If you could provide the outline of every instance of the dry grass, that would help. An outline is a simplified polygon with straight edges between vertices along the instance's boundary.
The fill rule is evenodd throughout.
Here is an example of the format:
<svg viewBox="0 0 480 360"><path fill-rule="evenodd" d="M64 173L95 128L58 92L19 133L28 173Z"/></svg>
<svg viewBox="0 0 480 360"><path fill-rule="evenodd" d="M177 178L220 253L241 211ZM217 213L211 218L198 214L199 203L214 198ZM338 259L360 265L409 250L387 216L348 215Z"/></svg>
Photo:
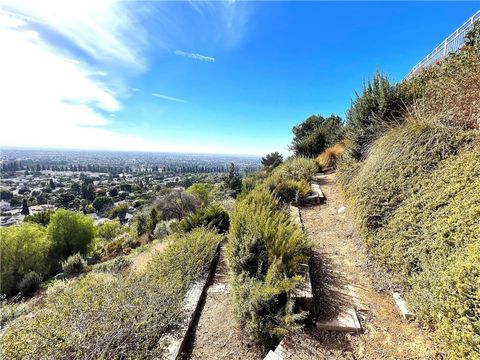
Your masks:
<svg viewBox="0 0 480 360"><path fill-rule="evenodd" d="M467 48L459 53L450 57L437 66L426 70L420 76L426 80L423 97L417 101L413 108L413 112L417 116L432 118L441 124L451 126L462 129L480 129L480 50L477 48Z"/></svg>
<svg viewBox="0 0 480 360"><path fill-rule="evenodd" d="M336 168L339 162L345 151L346 145L346 140L338 143L328 148L318 156L316 160L318 165L321 169Z"/></svg>

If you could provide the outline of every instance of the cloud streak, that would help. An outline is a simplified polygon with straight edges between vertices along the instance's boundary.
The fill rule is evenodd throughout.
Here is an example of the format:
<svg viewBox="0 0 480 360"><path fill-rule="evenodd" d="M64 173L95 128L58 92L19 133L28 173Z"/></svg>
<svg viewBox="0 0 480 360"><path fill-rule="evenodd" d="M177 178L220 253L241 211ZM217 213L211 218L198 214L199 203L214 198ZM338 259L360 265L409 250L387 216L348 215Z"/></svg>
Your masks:
<svg viewBox="0 0 480 360"><path fill-rule="evenodd" d="M152 93L152 96L160 98L167 100L172 101L183 103L187 103L187 101L182 99L169 96L161 94L156 93Z"/></svg>
<svg viewBox="0 0 480 360"><path fill-rule="evenodd" d="M216 60L214 57L206 56L196 53L191 53L179 50L175 50L174 53L176 55L189 58L196 60L207 62L215 62Z"/></svg>

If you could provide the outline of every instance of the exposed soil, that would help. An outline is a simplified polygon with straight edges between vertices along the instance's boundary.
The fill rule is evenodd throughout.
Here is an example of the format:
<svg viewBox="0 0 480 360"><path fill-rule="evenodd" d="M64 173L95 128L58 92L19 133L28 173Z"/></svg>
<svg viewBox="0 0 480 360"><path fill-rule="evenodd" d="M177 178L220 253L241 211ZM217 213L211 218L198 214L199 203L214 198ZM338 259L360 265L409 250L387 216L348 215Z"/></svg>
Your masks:
<svg viewBox="0 0 480 360"><path fill-rule="evenodd" d="M189 353L184 357L186 358L202 360L207 359L263 359L264 355L261 349L255 346L240 327L237 322L233 313L227 265L225 259L225 250L222 246L215 275L207 293L204 304L196 329L193 335L194 340Z"/></svg>
<svg viewBox="0 0 480 360"><path fill-rule="evenodd" d="M327 199L325 204L311 207L301 208L301 213L307 235L314 242L315 248L311 266L312 283L318 312L318 318L323 319L335 318L341 310L347 307L356 307L363 330L360 334L345 334L317 330L313 325L307 326L303 332L287 337L285 341L287 350L286 358L291 359L432 359L439 358L427 332L419 328L416 324L404 320L398 311L388 288L388 280L369 258L354 227L348 218L348 211L342 214L337 210L344 206L335 182L335 174L321 176L319 183Z"/></svg>
<svg viewBox="0 0 480 360"><path fill-rule="evenodd" d="M335 180L335 174L320 176L319 184L327 199L325 204L301 208L301 215L307 235L314 244L314 252L311 264L311 275L315 301L316 313L309 324L301 332L287 336L284 340L284 359L306 360L313 359L440 359L429 337L429 333L421 329L414 323L404 320L397 309L390 292L390 283L387 277L369 257L358 234L348 217L348 212L338 211L343 205ZM192 359L263 359L265 353L251 342L238 325L233 315L231 296L228 284L228 272L222 250L214 280L210 287L194 335L194 340L186 357ZM314 324L317 319L334 319L344 308L356 308L362 327L362 333L354 334L317 330Z"/></svg>

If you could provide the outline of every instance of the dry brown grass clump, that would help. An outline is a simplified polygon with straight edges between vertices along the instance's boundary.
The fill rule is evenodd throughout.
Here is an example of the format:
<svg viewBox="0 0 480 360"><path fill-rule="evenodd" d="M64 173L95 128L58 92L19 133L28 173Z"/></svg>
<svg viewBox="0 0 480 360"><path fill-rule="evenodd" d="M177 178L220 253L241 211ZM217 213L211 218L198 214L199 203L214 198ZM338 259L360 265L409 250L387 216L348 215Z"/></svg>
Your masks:
<svg viewBox="0 0 480 360"><path fill-rule="evenodd" d="M344 153L347 143L346 139L345 141L339 142L328 148L318 156L316 160L321 169L336 168L340 160Z"/></svg>

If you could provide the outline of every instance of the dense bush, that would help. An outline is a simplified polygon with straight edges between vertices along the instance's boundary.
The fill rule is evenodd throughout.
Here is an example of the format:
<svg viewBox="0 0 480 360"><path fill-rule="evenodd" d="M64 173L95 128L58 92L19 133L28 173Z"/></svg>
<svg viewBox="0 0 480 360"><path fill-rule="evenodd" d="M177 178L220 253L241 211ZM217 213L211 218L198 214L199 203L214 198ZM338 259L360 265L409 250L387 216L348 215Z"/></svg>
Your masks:
<svg viewBox="0 0 480 360"><path fill-rule="evenodd" d="M403 126L391 129L386 135L380 138L372 145L367 158L350 184L344 183L347 197L362 232L366 237L368 241L374 241L372 236L376 230L385 225L393 213L412 193L415 184L434 170L441 161L456 153L461 146L468 141L468 137L451 129L424 121L411 119Z"/></svg>
<svg viewBox="0 0 480 360"><path fill-rule="evenodd" d="M310 193L310 187L305 180L296 180L290 179L280 176L277 174L273 174L264 183L275 196L281 201L285 203L300 199L306 196Z"/></svg>
<svg viewBox="0 0 480 360"><path fill-rule="evenodd" d="M31 296L39 289L40 289L42 282L42 278L37 272L31 271L24 276L20 282L18 287L22 295L27 297Z"/></svg>
<svg viewBox="0 0 480 360"><path fill-rule="evenodd" d="M42 212L33 213L35 214L25 216L24 221L24 222L35 223L47 227L50 221L50 218L53 213L52 211L40 211Z"/></svg>
<svg viewBox="0 0 480 360"><path fill-rule="evenodd" d="M424 95L422 99L415 104L415 111L425 116L433 118L438 122L445 125L456 127L463 129L479 129L480 125L480 103L478 94L480 93L480 44L476 43L472 40L471 45L465 46L463 50L448 57L438 65L426 69L411 81L414 82L422 82L424 89Z"/></svg>
<svg viewBox="0 0 480 360"><path fill-rule="evenodd" d="M236 203L231 219L231 224L227 249L228 263L233 276L232 283L235 311L241 322L245 324L250 334L255 340L263 342L268 346L277 341L279 337L296 327L295 322L298 318L293 312L293 305L289 295L301 279L298 275L300 264L308 260L310 247L302 231L292 222L288 213L281 209L280 205L271 192L264 188L254 190L244 199Z"/></svg>
<svg viewBox="0 0 480 360"><path fill-rule="evenodd" d="M115 220L111 221L107 221L97 226L96 227L96 232L97 236L107 241L111 241L112 240L116 237L120 235L123 231L122 227L118 220Z"/></svg>
<svg viewBox="0 0 480 360"><path fill-rule="evenodd" d="M126 203L122 203L124 204L120 204L114 207L107 212L107 216L111 219L115 219L119 217L124 217L128 210L128 204ZM136 200L136 202L139 201L141 200ZM142 199L142 203L143 205L143 201Z"/></svg>
<svg viewBox="0 0 480 360"><path fill-rule="evenodd" d="M261 162L265 169L270 170L271 170L280 165L283 161L283 157L280 153L276 152L271 152L273 153L268 154L264 157L262 157Z"/></svg>
<svg viewBox="0 0 480 360"><path fill-rule="evenodd" d="M133 273L116 277L110 274L100 273L92 273L77 281L71 283L60 293L34 313L32 317L24 317L15 322L1 335L0 346L2 359L23 358L50 358L61 359L84 358L92 359L97 358L120 359L131 358L140 359L163 358L166 345L166 335L177 329L184 318L182 310L183 299L192 282L205 274L221 236L203 229L196 229L188 234L175 236L167 249L153 258L144 273Z"/></svg>
<svg viewBox="0 0 480 360"><path fill-rule="evenodd" d="M310 182L312 176L316 174L318 170L318 166L316 165L315 160L302 157L291 157L273 171L273 175L285 179L299 181L303 181Z"/></svg>
<svg viewBox="0 0 480 360"><path fill-rule="evenodd" d="M479 137L477 132L468 132L440 124L434 119L422 121L409 119L404 125L390 130L373 144L364 162L351 169L348 176L341 176L345 192L355 218L373 254L393 276L394 280L404 288L408 299L421 319L431 324L436 331L436 337L449 358L475 359L479 352L480 337L479 316L480 295L478 291L479 267L478 255L480 232L480 153Z"/></svg>
<svg viewBox="0 0 480 360"><path fill-rule="evenodd" d="M113 206L113 199L108 196L97 196L94 200L92 204L92 205L95 209L98 212L102 212Z"/></svg>
<svg viewBox="0 0 480 360"><path fill-rule="evenodd" d="M195 196L186 192L178 191L172 191L168 193L157 198L155 202L155 207L158 212L161 219L166 220L175 219L180 220L186 215L194 212L199 208L201 204L200 200Z"/></svg>
<svg viewBox="0 0 480 360"><path fill-rule="evenodd" d="M170 220L161 221L157 224L153 233L153 237L157 239L162 239L174 233L178 230L179 224L178 220L174 219Z"/></svg>
<svg viewBox="0 0 480 360"><path fill-rule="evenodd" d="M216 231L220 233L227 233L229 226L229 215L222 206L216 203L213 203L206 207L201 208L194 213L195 214L190 214L180 221L179 225L182 230L189 232L198 227L204 227Z"/></svg>
<svg viewBox="0 0 480 360"><path fill-rule="evenodd" d="M51 242L47 235L45 228L35 224L28 224L26 223L19 226L0 228L1 280L0 278L1 294L12 295L18 288L19 283L25 275L32 271L42 274L46 274L50 266L48 259L48 253L51 246Z"/></svg>
<svg viewBox="0 0 480 360"><path fill-rule="evenodd" d="M369 81L363 86L362 93L356 97L347 113L346 135L350 142L346 152L355 160L361 160L365 155L369 145L385 132L389 127L397 125L403 121L403 117L409 105L414 101L414 95L409 85L395 85L391 84L387 77L377 72L371 81Z"/></svg>
<svg viewBox="0 0 480 360"><path fill-rule="evenodd" d="M210 202L210 192L208 184L202 183L196 183L192 185L186 190L186 192L195 196L201 201L201 205L203 206L207 206Z"/></svg>
<svg viewBox="0 0 480 360"><path fill-rule="evenodd" d="M105 244L105 245L99 254L103 261L111 259L120 255L128 255L132 250L137 248L141 245L141 241L134 237L126 233L120 235L113 240Z"/></svg>
<svg viewBox="0 0 480 360"><path fill-rule="evenodd" d="M96 265L93 267L93 271L96 272L105 272L116 273L127 268L131 266L132 262L129 258L123 255L120 255L115 258Z"/></svg>
<svg viewBox="0 0 480 360"><path fill-rule="evenodd" d="M467 353L478 347L480 334L478 325L480 297L478 290L478 278L479 263L474 251L478 251L478 239L480 239L480 191L480 144L474 143L444 161L430 174L410 184L411 194L397 209L386 224L374 234L374 241L370 241L370 248L377 258L408 291L408 298L421 318L430 323L437 329L437 338L455 358L468 358Z"/></svg>
<svg viewBox="0 0 480 360"><path fill-rule="evenodd" d="M315 157L326 149L342 139L344 135L344 130L341 118L332 114L332 115L326 118L319 115L313 115L308 118L302 123L296 126L292 129L294 136L291 147L296 156Z"/></svg>
<svg viewBox="0 0 480 360"><path fill-rule="evenodd" d="M59 208L51 217L47 230L52 242L51 254L50 255L53 261L63 260L67 258L72 254L79 253L85 257L94 237L94 232L93 221L89 216Z"/></svg>
<svg viewBox="0 0 480 360"><path fill-rule="evenodd" d="M454 251L479 238L480 232L480 225L478 221L480 212L480 194L478 190L480 186L480 145L465 148L458 156L452 156L441 164L437 169L427 176L410 184L411 194L392 215L390 219L375 236L374 251L383 261L388 268L407 277L423 269L422 258L426 256L433 257L444 254L450 255Z"/></svg>
<svg viewBox="0 0 480 360"><path fill-rule="evenodd" d="M62 269L66 276L75 276L81 274L85 269L87 265L87 264L84 258L78 253L77 253L70 256L63 262L62 263Z"/></svg>
<svg viewBox="0 0 480 360"><path fill-rule="evenodd" d="M480 273L480 242L477 237L476 242L468 246L461 252L457 256L443 273L437 285L434 289L434 295L443 300L437 312L429 315L437 321L436 337L444 346L451 358L466 359L477 359L480 354L480 289L479 285Z"/></svg>

